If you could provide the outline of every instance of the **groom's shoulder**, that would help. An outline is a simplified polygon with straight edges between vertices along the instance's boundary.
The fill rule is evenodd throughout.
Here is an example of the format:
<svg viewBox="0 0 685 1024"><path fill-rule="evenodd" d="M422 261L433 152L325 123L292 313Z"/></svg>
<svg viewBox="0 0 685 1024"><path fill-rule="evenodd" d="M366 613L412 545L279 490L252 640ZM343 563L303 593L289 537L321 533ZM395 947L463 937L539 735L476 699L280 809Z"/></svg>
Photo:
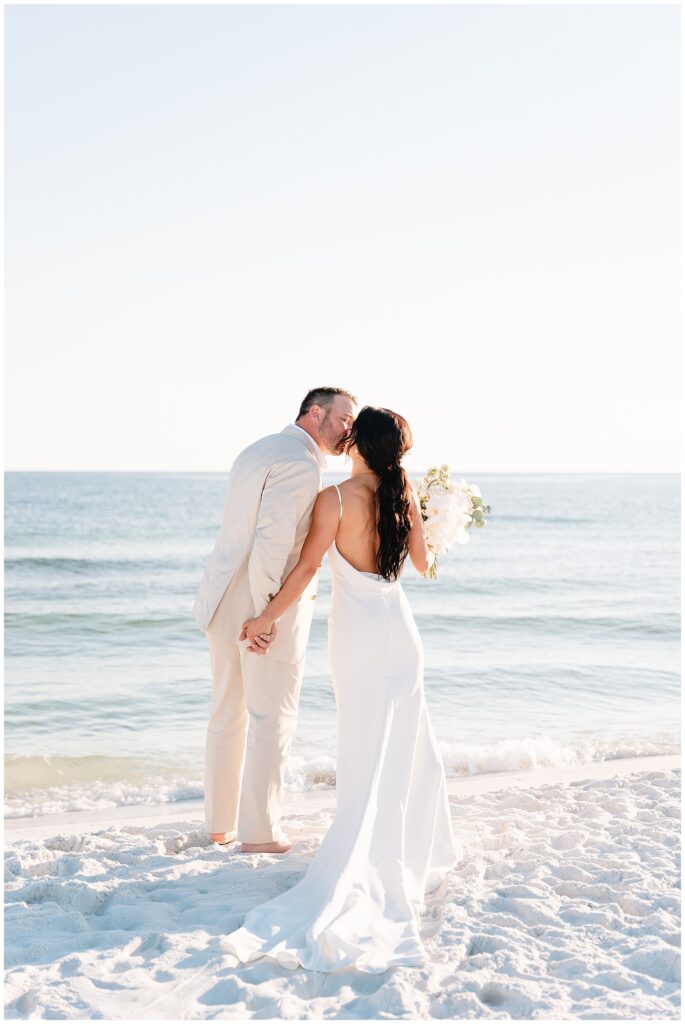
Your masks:
<svg viewBox="0 0 685 1024"><path fill-rule="evenodd" d="M261 465L268 467L284 463L302 462L317 468L305 444L294 435L286 431L282 431L264 436L251 444L240 453L233 466Z"/></svg>

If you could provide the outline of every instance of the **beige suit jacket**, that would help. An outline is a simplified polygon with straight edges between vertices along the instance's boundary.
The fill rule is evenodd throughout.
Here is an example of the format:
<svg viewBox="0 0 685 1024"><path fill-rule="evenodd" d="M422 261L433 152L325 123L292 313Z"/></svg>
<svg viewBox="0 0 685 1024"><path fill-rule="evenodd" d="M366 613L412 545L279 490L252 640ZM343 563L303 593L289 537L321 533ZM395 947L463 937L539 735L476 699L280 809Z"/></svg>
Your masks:
<svg viewBox="0 0 685 1024"><path fill-rule="evenodd" d="M237 644L242 622L262 611L297 562L310 525L313 506L321 487L325 459L312 437L293 423L280 432L258 440L236 458L229 475L221 528L196 597L193 613L199 629ZM318 573L302 595L278 620L278 633L267 655L272 660L296 664L304 657L311 623L318 582Z"/></svg>

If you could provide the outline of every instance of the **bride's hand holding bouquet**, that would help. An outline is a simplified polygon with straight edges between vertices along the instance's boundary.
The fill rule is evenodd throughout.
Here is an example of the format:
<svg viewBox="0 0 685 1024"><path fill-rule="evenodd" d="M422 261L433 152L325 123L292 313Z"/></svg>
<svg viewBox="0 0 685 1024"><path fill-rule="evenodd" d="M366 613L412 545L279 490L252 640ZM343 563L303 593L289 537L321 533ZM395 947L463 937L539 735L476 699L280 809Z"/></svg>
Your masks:
<svg viewBox="0 0 685 1024"><path fill-rule="evenodd" d="M444 464L438 468L431 467L416 487L424 526L424 533L428 547L434 553L435 558L424 576L431 579L437 579L437 557L446 554L454 543L463 544L469 541L469 531L472 527L481 528L485 526L485 516L491 513L491 507L484 503L478 487L463 480L456 482L450 479L449 465Z"/></svg>

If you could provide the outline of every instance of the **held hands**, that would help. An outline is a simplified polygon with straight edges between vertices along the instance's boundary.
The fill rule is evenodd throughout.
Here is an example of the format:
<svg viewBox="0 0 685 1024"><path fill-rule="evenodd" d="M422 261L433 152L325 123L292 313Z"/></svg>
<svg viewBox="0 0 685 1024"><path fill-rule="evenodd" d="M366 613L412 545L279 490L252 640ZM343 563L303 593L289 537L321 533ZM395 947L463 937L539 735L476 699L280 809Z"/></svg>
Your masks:
<svg viewBox="0 0 685 1024"><path fill-rule="evenodd" d="M250 641L247 651L261 655L265 655L277 634L277 627L275 622L267 620L264 616L259 616L243 623L239 639Z"/></svg>

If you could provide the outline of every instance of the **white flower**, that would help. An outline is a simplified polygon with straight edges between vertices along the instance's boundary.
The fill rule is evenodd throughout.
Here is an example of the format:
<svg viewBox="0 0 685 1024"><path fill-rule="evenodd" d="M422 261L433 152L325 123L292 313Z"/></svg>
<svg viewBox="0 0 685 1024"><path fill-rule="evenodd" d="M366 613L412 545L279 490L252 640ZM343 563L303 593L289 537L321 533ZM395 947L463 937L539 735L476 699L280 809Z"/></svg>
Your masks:
<svg viewBox="0 0 685 1024"><path fill-rule="evenodd" d="M478 506L482 507L481 492L477 486L469 484L464 480L457 482L450 479L448 466L442 465L439 469L435 467L429 470L426 475L415 487L421 503L425 537L437 555L446 553L452 544L468 544L470 537L470 528L474 522L475 498ZM433 577L436 573L434 568Z"/></svg>

